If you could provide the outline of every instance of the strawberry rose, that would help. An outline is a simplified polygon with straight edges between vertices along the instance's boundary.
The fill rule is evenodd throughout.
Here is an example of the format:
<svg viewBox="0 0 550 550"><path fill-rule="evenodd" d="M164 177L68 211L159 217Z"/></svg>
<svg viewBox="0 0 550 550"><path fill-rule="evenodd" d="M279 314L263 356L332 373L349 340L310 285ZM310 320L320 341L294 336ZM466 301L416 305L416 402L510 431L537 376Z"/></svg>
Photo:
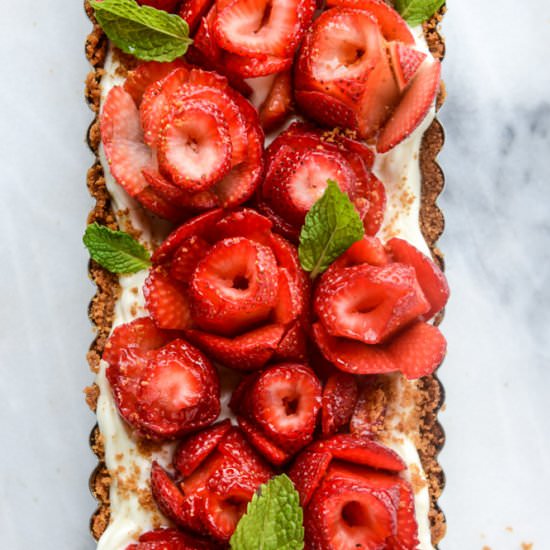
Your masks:
<svg viewBox="0 0 550 550"><path fill-rule="evenodd" d="M309 29L301 48L295 68L295 98L301 110L314 120L329 127L340 126L357 131L361 138L376 141L378 152L383 153L394 147L409 135L425 117L433 103L439 87L441 67L439 62L418 49L407 25L398 13L381 0L329 0L328 5L331 9L322 13Z"/></svg>
<svg viewBox="0 0 550 550"><path fill-rule="evenodd" d="M442 362L446 349L446 341L437 327L428 323L446 304L449 293L445 276L433 261L404 240L396 238L389 240L385 249L377 238L366 237L349 248L322 276L316 289L314 300L315 321L313 325L314 338L322 354L339 369L354 374L376 374L400 371L408 378L412 379L431 374Z"/></svg>
<svg viewBox="0 0 550 550"><path fill-rule="evenodd" d="M130 73L123 86L116 86L111 89L105 101L100 120L102 142L112 175L125 190L147 208L161 217L176 221L195 213L217 207L230 208L243 203L251 197L260 181L263 169L263 133L259 124L258 114L249 102L231 88L225 78L215 73L191 67L179 60L172 63L146 62Z"/></svg>
<svg viewBox="0 0 550 550"><path fill-rule="evenodd" d="M153 264L144 287L146 305L158 328L182 330L189 340L215 360L226 366L241 370L257 370L271 359L301 359L305 352L304 326L309 293L308 279L300 266L295 248L281 237L271 232L271 221L248 208L234 212L225 213L221 210L214 210L193 219L176 229L157 250L152 258Z"/></svg>

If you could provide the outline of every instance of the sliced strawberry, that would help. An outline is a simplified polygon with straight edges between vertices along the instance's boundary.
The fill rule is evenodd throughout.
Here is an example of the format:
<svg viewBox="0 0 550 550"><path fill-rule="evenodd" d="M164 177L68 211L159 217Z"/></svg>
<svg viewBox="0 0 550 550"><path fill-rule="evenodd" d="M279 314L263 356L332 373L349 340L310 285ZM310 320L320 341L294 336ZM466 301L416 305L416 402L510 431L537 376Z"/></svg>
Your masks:
<svg viewBox="0 0 550 550"><path fill-rule="evenodd" d="M152 257L153 266L157 266L168 261L183 243L192 236L196 236L204 239L208 241L213 227L223 216L223 212L220 208L200 215L193 218L173 231L162 243L156 250Z"/></svg>
<svg viewBox="0 0 550 550"><path fill-rule="evenodd" d="M184 532L174 529L166 529L162 528L147 532L140 536L138 543L128 546L125 550L213 550L213 546L210 542L196 538Z"/></svg>
<svg viewBox="0 0 550 550"><path fill-rule="evenodd" d="M431 309L426 313L421 316L421 320L427 321L433 317L446 306L450 293L446 277L432 259L426 256L405 240L398 238L392 238L386 243L395 261L412 266L415 270L416 276L424 294L430 303Z"/></svg>
<svg viewBox="0 0 550 550"><path fill-rule="evenodd" d="M260 373L255 372L245 376L239 383L233 392L229 403L229 407L235 414L239 416L247 414L247 412L251 407L251 392Z"/></svg>
<svg viewBox="0 0 550 550"><path fill-rule="evenodd" d="M235 74L245 78L250 78L269 75L282 72L289 69L292 65L292 57L281 58L276 56L264 55L257 57L242 56L229 52L224 52L221 62L231 74Z"/></svg>
<svg viewBox="0 0 550 550"><path fill-rule="evenodd" d="M272 223L265 217L259 214L253 209L245 208L228 214L216 224L214 230L218 239L223 239L237 237L245 237L266 245L270 246L271 242L270 238L271 234Z"/></svg>
<svg viewBox="0 0 550 550"><path fill-rule="evenodd" d="M395 77L401 92L405 89L427 56L426 54L415 49L407 46L400 42L392 42L388 45L391 58L391 62Z"/></svg>
<svg viewBox="0 0 550 550"><path fill-rule="evenodd" d="M184 191L160 174L157 170L143 169L142 173L150 187L154 191L174 207L174 205L178 205L182 204L186 197Z"/></svg>
<svg viewBox="0 0 550 550"><path fill-rule="evenodd" d="M322 399L322 432L324 437L332 435L348 424L354 411L358 395L358 389L356 380L354 376L343 372L338 372L331 376L327 381L323 390Z"/></svg>
<svg viewBox="0 0 550 550"><path fill-rule="evenodd" d="M227 542L231 537L240 519L246 511L247 504L250 499L236 498L237 497L224 498L212 493L207 493L203 501L203 507L201 511L201 518L210 535L220 542Z"/></svg>
<svg viewBox="0 0 550 550"><path fill-rule="evenodd" d="M408 379L416 379L431 374L442 362L446 352L446 342L445 338L437 327L423 322L418 322L394 338L388 347L388 351L394 363Z"/></svg>
<svg viewBox="0 0 550 550"><path fill-rule="evenodd" d="M265 132L269 132L273 131L282 125L289 116L292 111L292 79L290 71L285 71L275 76L269 92L266 98L260 107L259 112L261 125Z"/></svg>
<svg viewBox="0 0 550 550"><path fill-rule="evenodd" d="M146 306L151 316L159 328L167 329L180 330L190 327L191 323L191 312L189 302L183 286L178 282L169 277L162 267L158 267L151 270L144 284L143 290Z"/></svg>
<svg viewBox="0 0 550 550"><path fill-rule="evenodd" d="M332 269L324 274L317 289L314 305L316 312L327 331L333 336L344 337L370 344L376 344L384 341L398 330L428 311L429 305L419 286L413 268L400 264L391 264L379 267L364 264L342 269Z"/></svg>
<svg viewBox="0 0 550 550"><path fill-rule="evenodd" d="M275 304L278 287L276 260L270 248L243 237L236 237L220 241L211 248L195 269L191 282L190 293L194 322L202 329L225 335L229 335L241 332L261 321L266 320Z"/></svg>
<svg viewBox="0 0 550 550"><path fill-rule="evenodd" d="M297 319L302 312L303 305L303 297L301 294L300 289L295 283L288 271L283 268L279 268L278 273L278 294L274 312L274 320L278 323L287 324Z"/></svg>
<svg viewBox="0 0 550 550"><path fill-rule="evenodd" d="M276 466L281 466L289 460L291 455L280 448L265 436L259 429L242 417L238 417L239 426L251 444L267 461Z"/></svg>
<svg viewBox="0 0 550 550"><path fill-rule="evenodd" d="M174 12L180 1L181 0L139 0L139 4L149 6L161 10L168 12Z"/></svg>
<svg viewBox="0 0 550 550"><path fill-rule="evenodd" d="M136 196L148 186L147 182L141 173L144 168L155 169L155 163L150 149L145 145L137 108L131 96L120 86L115 86L109 92L104 104L100 119L101 138L111 173L117 182L132 196Z"/></svg>
<svg viewBox="0 0 550 550"><path fill-rule="evenodd" d="M349 434L340 434L327 439L318 441L311 446L308 450L315 451L323 451L330 452L333 457L353 464L367 466L373 468L395 472L399 472L406 469L406 465L396 452L373 440L367 439Z"/></svg>
<svg viewBox="0 0 550 550"><path fill-rule="evenodd" d="M301 90L295 89L295 99L302 112L308 117L323 125L331 128L340 126L354 130L358 128L358 121L357 116L352 108L336 98L332 97L321 92Z"/></svg>
<svg viewBox="0 0 550 550"><path fill-rule="evenodd" d="M161 133L158 152L160 166L170 175L175 183L187 191L196 192L210 188L214 182L220 180L230 170L232 151L229 128L221 110L215 104L202 100L190 99L183 102L176 112L172 115Z"/></svg>
<svg viewBox="0 0 550 550"><path fill-rule="evenodd" d="M137 68L129 72L123 87L132 97L137 107L139 107L145 90L152 84L157 81L161 80L175 69L186 65L183 60L179 59L169 63L165 63L154 61L140 63Z"/></svg>
<svg viewBox="0 0 550 550"><path fill-rule="evenodd" d="M252 391L251 409L249 413L251 417L274 442L283 449L293 453L311 441L321 403L321 384L311 369L302 365L287 363L271 367L262 373L256 382Z"/></svg>
<svg viewBox="0 0 550 550"><path fill-rule="evenodd" d="M143 317L119 326L115 329L105 345L102 358L109 364L116 364L120 361L121 354L131 350L145 352L157 349L168 343L173 337L173 333L160 330L149 317Z"/></svg>
<svg viewBox="0 0 550 550"><path fill-rule="evenodd" d="M248 332L234 338L228 338L211 334L197 330L188 330L186 334L189 340L225 366L239 370L256 370L262 368L271 358L277 349L285 331L284 325L272 324Z"/></svg>
<svg viewBox="0 0 550 550"><path fill-rule="evenodd" d="M304 514L304 523L307 548L316 548L329 550L349 550L353 548L361 548L369 550L380 550L386 547L386 540L396 532L396 510L392 498L387 492L373 489L364 484L344 479L324 480L319 489L314 494Z"/></svg>
<svg viewBox="0 0 550 550"><path fill-rule="evenodd" d="M231 427L231 421L227 419L188 437L179 444L174 453L173 460L174 468L184 476L189 476L198 468L215 449L220 442Z"/></svg>
<svg viewBox="0 0 550 550"><path fill-rule="evenodd" d="M414 38L407 24L400 15L385 2L382 0L328 0L326 4L330 7L336 6L354 8L365 10L375 17L383 35L387 41L398 41L408 45L415 45Z"/></svg>
<svg viewBox="0 0 550 550"><path fill-rule="evenodd" d="M186 21L189 27L189 33L191 37L194 34L203 16L207 14L214 2L213 0L183 0L179 12L180 17Z"/></svg>
<svg viewBox="0 0 550 550"><path fill-rule="evenodd" d="M387 200L386 191L383 183L374 176L372 173L370 177L369 189L367 194L367 198L369 203L369 209L363 220L366 234L372 236L376 235L381 228L386 210L386 204Z"/></svg>
<svg viewBox="0 0 550 550"><path fill-rule="evenodd" d="M159 508L164 515L176 523L181 523L182 510L184 509L185 505L184 497L172 479L160 465L154 460L151 469L151 490L156 503Z"/></svg>
<svg viewBox="0 0 550 550"><path fill-rule="evenodd" d="M393 337L386 345L370 345L344 338L336 338L331 336L320 323L313 324L313 328L315 340L324 356L341 370L355 374L377 374L401 371L409 378L413 379L430 374L441 364L446 352L446 341L438 328L420 321Z"/></svg>
<svg viewBox="0 0 550 550"><path fill-rule="evenodd" d="M420 124L433 104L440 85L441 71L440 61L427 59L421 66L402 97L401 101L384 127L378 138L377 149L378 153L385 153L394 147L410 135Z"/></svg>
<svg viewBox="0 0 550 550"><path fill-rule="evenodd" d="M367 383L361 390L350 422L350 431L353 435L361 437L372 437L384 428L385 417L387 408L387 396L383 389L374 382Z"/></svg>
<svg viewBox="0 0 550 550"><path fill-rule="evenodd" d="M332 459L331 453L325 451L319 452L311 452L307 450L298 456L292 465L288 474L300 496L300 503L304 510L307 506L315 490L316 490L325 474Z"/></svg>
<svg viewBox="0 0 550 550"><path fill-rule="evenodd" d="M174 255L170 264L169 273L170 277L185 284L189 284L192 276L199 262L205 255L208 249L209 244L203 239L197 236L193 236L183 242Z"/></svg>
<svg viewBox="0 0 550 550"><path fill-rule="evenodd" d="M214 30L217 42L227 51L240 55L258 57L265 55L281 57L288 57L292 55L298 44L304 30L311 20L315 7L315 2L311 0L276 0L269 2L258 0L235 0L222 9L218 3L218 14Z"/></svg>
<svg viewBox="0 0 550 550"><path fill-rule="evenodd" d="M387 264L390 259L382 243L378 238L366 236L356 242L343 254L334 262L333 266L344 267L348 267L358 265L365 263L376 266L382 266Z"/></svg>
<svg viewBox="0 0 550 550"><path fill-rule="evenodd" d="M388 119L398 103L401 97L400 90L395 78L388 56L384 54L380 57L373 70L371 71L362 88L360 103L358 109L359 126L358 128L360 136L364 139L368 139L375 135Z"/></svg>
<svg viewBox="0 0 550 550"><path fill-rule="evenodd" d="M397 534L390 538L389 550L407 550L410 548L415 548L419 545L418 532L418 527L415 516L414 497L412 489L408 483L404 480L400 480L400 498L397 513Z"/></svg>
<svg viewBox="0 0 550 550"><path fill-rule="evenodd" d="M296 320L288 327L273 357L273 361L280 362L292 361L303 362L307 360L308 344L308 339L307 335L308 331L305 327L305 323L301 320Z"/></svg>
<svg viewBox="0 0 550 550"><path fill-rule="evenodd" d="M136 199L148 210L159 217L170 221L174 223L180 223L184 218L188 216L188 211L180 206L174 205L161 194L151 187L147 187L136 195ZM142 172L143 173L147 172L145 168Z"/></svg>

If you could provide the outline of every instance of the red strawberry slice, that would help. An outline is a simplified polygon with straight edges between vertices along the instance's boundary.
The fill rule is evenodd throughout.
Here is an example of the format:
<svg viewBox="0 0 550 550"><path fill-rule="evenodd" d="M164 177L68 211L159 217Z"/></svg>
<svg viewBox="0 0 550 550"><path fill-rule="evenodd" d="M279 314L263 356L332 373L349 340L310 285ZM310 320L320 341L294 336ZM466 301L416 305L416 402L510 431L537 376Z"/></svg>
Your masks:
<svg viewBox="0 0 550 550"><path fill-rule="evenodd" d="M305 509L324 476L332 459L332 455L328 452L311 452L307 450L298 456L292 465L288 474L300 496L300 504Z"/></svg>
<svg viewBox="0 0 550 550"><path fill-rule="evenodd" d="M208 491L217 495L224 497L236 498L244 500L246 502L251 499L255 492L257 487L257 481L254 475L250 475L245 471L241 471L240 464L236 464L230 460L225 460L223 465L215 470L210 477L207 484Z"/></svg>
<svg viewBox="0 0 550 550"><path fill-rule="evenodd" d="M280 57L287 57L292 55L300 39L305 27L311 20L315 7L315 2L311 0L276 0L269 2L262 0L236 0L227 3L226 7L222 8L218 4L218 14L214 30L218 44L227 51L240 55L258 57L262 55L268 55Z"/></svg>
<svg viewBox="0 0 550 550"><path fill-rule="evenodd" d="M189 27L189 33L191 37L194 34L201 20L208 12L213 4L213 0L184 0L179 10L179 16L186 21Z"/></svg>
<svg viewBox="0 0 550 550"><path fill-rule="evenodd" d="M235 212L230 213L217 223L214 229L216 235L219 240L223 239L237 237L245 237L266 245L272 245L270 240L272 224L267 218L259 214L254 210L248 208L244 208Z"/></svg>
<svg viewBox="0 0 550 550"><path fill-rule="evenodd" d="M231 335L247 329L259 322L266 320L274 306L277 296L278 285L276 260L270 248L243 237L236 237L220 241L210 248L195 270L191 280L190 295L194 322L202 329L225 335Z"/></svg>
<svg viewBox="0 0 550 550"><path fill-rule="evenodd" d="M321 403L321 384L311 369L302 365L287 363L271 367L262 373L256 382L252 391L252 398L250 414L253 421L257 423L268 437L281 448L292 453L311 441Z"/></svg>
<svg viewBox="0 0 550 550"><path fill-rule="evenodd" d="M327 127L343 127L355 130L358 126L358 120L354 110L342 101L321 92L301 90L295 89L295 99L302 112L308 117Z"/></svg>
<svg viewBox="0 0 550 550"><path fill-rule="evenodd" d="M289 460L291 455L280 448L267 438L259 429L242 417L238 417L238 421L239 425L245 435L251 444L267 461L276 466L281 466Z"/></svg>
<svg viewBox="0 0 550 550"><path fill-rule="evenodd" d="M223 217L223 210L217 209L200 215L193 218L173 231L161 244L156 250L152 257L153 265L157 266L168 261L183 243L192 236L196 236L204 239L208 241L212 230L217 222Z"/></svg>
<svg viewBox="0 0 550 550"><path fill-rule="evenodd" d="M185 199L185 192L180 188L162 176L157 170L143 169L142 173L147 182L150 186L150 190L155 191L157 195L163 198L174 208L174 205L182 204ZM180 211L184 211L182 207Z"/></svg>
<svg viewBox="0 0 550 550"><path fill-rule="evenodd" d="M152 270L146 280L143 289L146 306L151 316L159 328L178 330L182 330L191 326L191 312L189 302L185 294L184 288L181 284L170 278L163 268L159 267Z"/></svg>
<svg viewBox="0 0 550 550"><path fill-rule="evenodd" d="M212 493L207 493L203 501L203 507L201 510L201 518L211 536L217 540L225 543L229 541L240 519L245 513L249 499L238 498L233 496L230 498L224 498Z"/></svg>
<svg viewBox="0 0 550 550"><path fill-rule="evenodd" d="M392 68L401 92L405 89L427 56L426 54L404 44L399 42L391 42L389 45L389 50Z"/></svg>
<svg viewBox="0 0 550 550"><path fill-rule="evenodd" d="M450 293L446 277L433 260L423 254L411 244L404 240L399 238L393 238L388 241L387 245L395 261L412 266L415 270L418 281L424 294L430 303L431 308L428 312L421 316L421 320L427 321L433 317L446 306Z"/></svg>
<svg viewBox="0 0 550 550"><path fill-rule="evenodd" d="M343 338L332 337L323 327L320 323L313 324L313 328L315 340L324 356L341 370L355 374L378 374L401 371L410 379L414 379L431 374L441 363L445 355L446 349L446 340L437 328L425 323L419 322L406 329L394 337L385 345L368 345L364 343Z"/></svg>
<svg viewBox="0 0 550 550"><path fill-rule="evenodd" d="M265 132L269 132L273 131L282 125L288 118L292 111L292 79L290 71L285 71L275 76L269 92L266 98L260 107L259 112L261 125Z"/></svg>
<svg viewBox="0 0 550 550"><path fill-rule="evenodd" d="M242 379L233 392L229 404L230 409L238 415L240 416L246 414L251 409L251 392L260 373L251 373Z"/></svg>
<svg viewBox="0 0 550 550"><path fill-rule="evenodd" d="M303 296L300 291L300 289L292 278L288 271L284 268L279 268L278 273L278 295L274 310L274 320L278 323L286 324L290 323L299 317L304 306Z"/></svg>
<svg viewBox="0 0 550 550"><path fill-rule="evenodd" d="M137 107L139 107L145 90L153 83L161 80L177 68L187 66L181 58L169 63L165 63L154 61L140 63L137 68L129 72L124 84L124 88L132 97Z"/></svg>
<svg viewBox="0 0 550 550"><path fill-rule="evenodd" d="M426 59L402 97L401 101L384 127L378 138L377 149L378 153L385 153L394 147L410 135L420 124L433 104L440 85L441 71L441 63L437 60Z"/></svg>
<svg viewBox="0 0 550 550"><path fill-rule="evenodd" d="M387 55L382 55L369 75L362 89L362 94L358 109L359 127L358 126L360 136L364 139L368 139L375 135L378 131L388 119L398 103L401 97L400 91Z"/></svg>
<svg viewBox="0 0 550 550"><path fill-rule="evenodd" d="M121 354L132 350L140 352L145 352L157 349L168 343L173 337L173 333L160 330L149 317L144 317L119 326L115 329L105 345L102 358L109 364L116 364L120 361Z"/></svg>
<svg viewBox="0 0 550 550"><path fill-rule="evenodd" d="M175 12L176 8L180 1L181 0L139 0L139 4L149 6L161 10L168 12Z"/></svg>
<svg viewBox="0 0 550 550"><path fill-rule="evenodd" d="M183 102L176 112L172 114L163 129L159 141L159 164L170 175L175 183L190 192L198 192L209 188L229 171L231 166L232 149L229 128L222 111L215 104L202 100L190 99Z"/></svg>
<svg viewBox="0 0 550 550"><path fill-rule="evenodd" d="M443 361L446 351L446 340L437 327L423 322L418 322L395 337L388 347L388 351L394 363L408 379L416 379L431 374Z"/></svg>
<svg viewBox="0 0 550 550"><path fill-rule="evenodd" d="M372 440L354 436L350 434L340 434L327 439L318 441L311 446L308 450L315 451L323 451L330 452L333 458L339 459L353 464L367 466L377 469L399 472L406 469L406 465L402 459L395 452L383 445Z"/></svg>
<svg viewBox="0 0 550 550"><path fill-rule="evenodd" d="M185 501L181 492L172 479L160 465L155 461L153 461L151 471L151 490L158 507L164 515L176 523L181 523L182 511L185 507Z"/></svg>
<svg viewBox="0 0 550 550"><path fill-rule="evenodd" d="M387 492L372 489L365 484L343 479L325 481L315 493L304 515L304 523L306 539L306 548L317 548L325 550L348 550L355 548L370 550L381 550L386 547L386 540L396 532L396 509L391 497Z"/></svg>
<svg viewBox="0 0 550 550"><path fill-rule="evenodd" d="M174 453L173 460L174 468L184 476L189 476L198 468L215 449L219 443L231 428L231 421L227 419L219 423L188 437L179 444Z"/></svg>
<svg viewBox="0 0 550 550"><path fill-rule="evenodd" d="M132 196L136 196L148 186L147 182L141 173L144 168L155 169L155 163L151 151L143 141L143 133L141 128L138 110L131 96L120 86L115 86L109 92L104 104L100 119L101 136L111 173L117 182Z"/></svg>
<svg viewBox="0 0 550 550"><path fill-rule="evenodd" d="M379 267L364 264L341 269L333 269L324 274L317 289L314 306L316 312L327 331L333 336L348 338L370 344L376 344L384 341L398 330L425 313L429 309L429 305L419 286L413 269L401 264L391 264Z"/></svg>
<svg viewBox="0 0 550 550"><path fill-rule="evenodd" d="M289 69L292 65L293 57L280 57L268 55L263 55L255 57L243 56L224 51L221 62L231 74L237 75L243 78L250 78L269 75L282 72Z"/></svg>
<svg viewBox="0 0 550 550"><path fill-rule="evenodd" d="M386 210L387 197L385 188L383 183L374 176L374 174L370 175L369 189L367 193L367 197L369 204L369 208L363 220L365 231L367 235L376 235L381 228Z"/></svg>
<svg viewBox="0 0 550 550"><path fill-rule="evenodd" d="M271 324L248 332L234 338L228 338L211 334L197 330L188 330L186 334L189 340L202 349L214 359L225 366L239 370L256 370L262 368L271 358L275 352L285 332L284 326L279 324Z"/></svg>
<svg viewBox="0 0 550 550"><path fill-rule="evenodd" d="M199 262L205 255L210 245L203 239L195 235L184 241L175 253L170 264L169 273L170 277L185 284L189 284L192 276Z"/></svg>
<svg viewBox="0 0 550 550"><path fill-rule="evenodd" d="M163 195L159 193L152 187L147 187L136 195L136 199L148 210L159 217L170 221L174 223L180 223L188 214L185 208L175 205L168 201ZM148 170L144 169L141 173L144 173Z"/></svg>
<svg viewBox="0 0 550 550"><path fill-rule="evenodd" d="M353 8L365 10L375 17L383 35L387 41L398 41L408 45L415 45L414 38L408 26L398 13L382 0L328 0L326 4L330 7L336 6Z"/></svg>
<svg viewBox="0 0 550 550"><path fill-rule="evenodd" d="M181 531L174 529L157 529L147 532L140 536L138 543L128 546L125 550L212 550L213 548L211 543L194 537Z"/></svg>
<svg viewBox="0 0 550 550"><path fill-rule="evenodd" d="M329 377L323 390L322 399L322 432L325 437L332 435L348 424L354 411L358 395L358 389L356 380L354 376L343 372L339 372Z"/></svg>
<svg viewBox="0 0 550 550"><path fill-rule="evenodd" d="M360 265L366 263L375 266L383 266L389 263L390 259L383 245L379 239L375 237L366 236L356 242L341 256L334 262L333 266L340 268Z"/></svg>
<svg viewBox="0 0 550 550"><path fill-rule="evenodd" d="M406 550L418 547L419 543L418 536L418 527L415 516L414 497L413 491L408 483L400 479L400 498L397 513L397 534L390 538L389 550Z"/></svg>

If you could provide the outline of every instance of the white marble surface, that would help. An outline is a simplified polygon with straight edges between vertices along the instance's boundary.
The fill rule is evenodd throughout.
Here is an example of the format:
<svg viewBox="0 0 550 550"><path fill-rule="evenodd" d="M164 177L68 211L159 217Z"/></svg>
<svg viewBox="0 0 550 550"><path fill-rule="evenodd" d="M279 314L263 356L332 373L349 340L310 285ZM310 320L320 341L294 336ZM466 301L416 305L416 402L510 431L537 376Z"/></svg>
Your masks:
<svg viewBox="0 0 550 550"><path fill-rule="evenodd" d="M548 341L550 334L550 74L547 63L550 49L550 6L546 0L454 1L444 24L449 49L444 71L450 95L441 117L447 128L447 145L441 158L447 177L447 188L441 203L447 217L447 229L441 245L445 252L453 294L444 326L451 347L441 375L447 389L447 409L441 416L449 438L441 459L449 480L441 503L448 517L449 531L441 550L476 550L486 545L495 550L521 549L521 542L533 542L536 550L549 549L550 479L550 354ZM91 117L82 99L83 83L88 68L82 52L88 26L79 0L40 2L0 0L0 46L2 84L0 88L1 228L0 384L0 439L3 451L0 473L0 547L12 550L92 550L87 521L95 505L87 490L87 478L96 461L87 447L87 435L95 420L84 404L81 389L92 380L83 357L92 336L85 312L94 288L86 278L87 257L80 240L86 214L92 203L84 186L86 170L92 160L83 139Z"/></svg>

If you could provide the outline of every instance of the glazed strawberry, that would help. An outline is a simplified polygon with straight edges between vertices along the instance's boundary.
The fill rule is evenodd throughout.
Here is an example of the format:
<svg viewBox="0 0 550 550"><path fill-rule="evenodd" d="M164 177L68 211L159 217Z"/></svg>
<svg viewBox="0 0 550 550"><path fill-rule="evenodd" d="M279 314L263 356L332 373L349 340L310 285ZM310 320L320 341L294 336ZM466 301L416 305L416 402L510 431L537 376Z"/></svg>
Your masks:
<svg viewBox="0 0 550 550"><path fill-rule="evenodd" d="M307 506L314 492L324 476L332 459L331 453L327 451L310 451L308 450L298 455L291 467L288 474L295 486L300 496L300 503L303 508Z"/></svg>
<svg viewBox="0 0 550 550"><path fill-rule="evenodd" d="M392 42L389 47L391 59L391 63L397 83L401 92L404 90L412 79L427 56L426 54L415 49L407 46L399 42Z"/></svg>
<svg viewBox="0 0 550 550"><path fill-rule="evenodd" d="M405 139L424 119L434 101L440 78L440 64L416 49L414 40L405 22L398 13L381 0L331 0L328 4L331 9L326 11L313 23L302 44L295 67L295 96L298 106L306 116L328 127L340 126L357 131L361 138L378 142L378 152L386 152Z"/></svg>
<svg viewBox="0 0 550 550"><path fill-rule="evenodd" d="M189 27L189 33L191 37L194 34L198 27L203 16L207 14L213 4L213 0L183 0L179 9L179 16L186 21Z"/></svg>
<svg viewBox="0 0 550 550"><path fill-rule="evenodd" d="M296 250L290 243L272 233L270 220L251 210L245 209L224 214L219 209L192 219L173 232L153 255L153 265L145 286L146 305L158 327L186 330L186 337L215 360L227 366L242 370L254 370L262 367L281 350L278 356L296 360L304 355L306 343L306 310L309 294L309 282L299 263Z"/></svg>
<svg viewBox="0 0 550 550"><path fill-rule="evenodd" d="M338 133L324 133L302 123L295 123L275 139L266 152L266 176L258 195L258 206L273 222L278 229L290 238L297 239L306 215L311 207L322 195L329 179L337 182L340 188L348 194L355 205L369 232L377 232L381 224L385 205L385 192L383 186L370 171L372 164L373 154L368 148L358 142Z"/></svg>
<svg viewBox="0 0 550 550"><path fill-rule="evenodd" d="M137 543L129 545L125 550L213 550L214 548L211 542L197 538L181 531L174 529L157 529L143 534L139 538Z"/></svg>
<svg viewBox="0 0 550 550"><path fill-rule="evenodd" d="M206 357L182 339L172 340L173 335L155 328L150 319L139 319L131 323L118 327L110 338L103 357L108 363L106 374L112 388L114 397L122 417L141 435L161 439L172 438L207 425L217 417L220 411L218 374Z"/></svg>
<svg viewBox="0 0 550 550"><path fill-rule="evenodd" d="M199 433L180 443L182 449L196 450L198 441L209 441L205 447L200 446L200 462L187 463L186 469L190 474L172 479L157 463L153 465L151 484L153 495L160 509L177 524L196 533L206 535L222 543L226 543L231 536L248 503L259 486L271 477L272 472L255 453L237 428L223 426L224 433L220 436L222 423L219 430L209 429L206 435Z"/></svg>
<svg viewBox="0 0 550 550"><path fill-rule="evenodd" d="M139 4L144 5L150 6L157 9L162 10L169 12L175 12L176 8L180 2L180 0L139 0Z"/></svg>
<svg viewBox="0 0 550 550"><path fill-rule="evenodd" d="M433 104L440 86L441 70L440 62L427 59L422 65L406 90L398 106L378 137L377 148L378 153L385 153L409 136L420 124Z"/></svg>
<svg viewBox="0 0 550 550"><path fill-rule="evenodd" d="M403 263L412 266L415 270L416 276L424 294L430 303L431 308L428 312L421 316L421 319L426 321L432 318L445 307L449 297L449 289L447 281L444 275L431 258L429 258L403 239L397 238L393 238L388 241L387 246L391 253L395 261Z"/></svg>
<svg viewBox="0 0 550 550"><path fill-rule="evenodd" d="M259 375L253 374L250 379L244 379L237 391L237 395L248 396L241 399L233 399L231 404L236 413L244 417L242 428L252 444L271 462L278 465L286 461L291 455L311 441L321 403L321 384L311 369L300 364L284 363L270 367Z"/></svg>
<svg viewBox="0 0 550 550"><path fill-rule="evenodd" d="M242 203L252 196L260 180L263 169L263 135L256 110L228 85L227 79L217 74L190 67L182 62L168 64L150 63L141 65L129 75L124 87L115 87L109 93L104 104L100 122L102 139L112 175L126 191L159 216L178 221L194 212L220 207L229 208Z"/></svg>
<svg viewBox="0 0 550 550"><path fill-rule="evenodd" d="M400 371L411 379L429 374L438 367L445 354L446 341L437 328L424 322L443 307L449 294L444 276L434 263L409 244L399 239L392 241L396 255L388 245L389 255L381 247L381 243L375 239L364 239L354 245L333 264L321 278L315 294L314 309L318 320L313 325L314 339L325 358L341 370L355 374L376 374Z"/></svg>
<svg viewBox="0 0 550 550"><path fill-rule="evenodd" d="M285 71L275 76L268 95L260 107L259 112L261 125L265 132L270 132L276 129L284 123L288 118L292 110L293 99L292 96L292 79L290 71Z"/></svg>
<svg viewBox="0 0 550 550"><path fill-rule="evenodd" d="M343 372L339 372L329 377L323 389L322 400L322 433L324 437L332 435L348 424L354 411L358 395L358 389L356 380L353 376Z"/></svg>

